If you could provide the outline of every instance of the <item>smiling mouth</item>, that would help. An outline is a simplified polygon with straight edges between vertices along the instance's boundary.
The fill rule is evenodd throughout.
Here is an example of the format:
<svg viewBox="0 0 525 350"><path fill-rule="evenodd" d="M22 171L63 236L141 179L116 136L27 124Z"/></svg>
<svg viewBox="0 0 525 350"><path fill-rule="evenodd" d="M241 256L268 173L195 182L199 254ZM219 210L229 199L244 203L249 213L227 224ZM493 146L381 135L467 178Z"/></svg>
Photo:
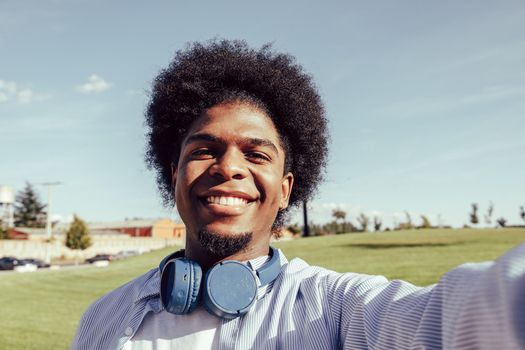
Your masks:
<svg viewBox="0 0 525 350"><path fill-rule="evenodd" d="M211 204L223 206L236 207L243 207L247 205L248 205L249 201L247 199L233 196L209 196L204 198L203 198L205 203L207 204Z"/></svg>

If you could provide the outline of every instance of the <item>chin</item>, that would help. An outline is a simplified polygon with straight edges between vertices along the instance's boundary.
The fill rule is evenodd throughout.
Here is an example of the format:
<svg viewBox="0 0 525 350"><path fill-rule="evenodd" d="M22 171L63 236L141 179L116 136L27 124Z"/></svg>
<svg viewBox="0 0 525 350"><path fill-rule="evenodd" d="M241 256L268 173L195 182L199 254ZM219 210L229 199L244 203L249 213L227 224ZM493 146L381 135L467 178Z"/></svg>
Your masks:
<svg viewBox="0 0 525 350"><path fill-rule="evenodd" d="M234 233L230 231L226 233L219 231L215 231L205 228L198 231L198 238L201 248L208 253L217 257L225 257L230 256L239 252L245 251L252 241L253 233L249 231Z"/></svg>

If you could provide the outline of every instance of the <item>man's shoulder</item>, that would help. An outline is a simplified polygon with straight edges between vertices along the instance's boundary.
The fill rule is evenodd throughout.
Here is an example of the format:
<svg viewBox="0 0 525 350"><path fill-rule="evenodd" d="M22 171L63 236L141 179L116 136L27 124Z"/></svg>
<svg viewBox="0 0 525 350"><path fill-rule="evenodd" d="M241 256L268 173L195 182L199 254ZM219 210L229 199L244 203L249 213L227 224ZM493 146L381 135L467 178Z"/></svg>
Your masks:
<svg viewBox="0 0 525 350"><path fill-rule="evenodd" d="M324 277L352 276L365 275L348 272L343 273L328 269L320 266L312 265L301 259L296 257L292 259L285 265L283 270L286 275L297 275L301 277L311 276Z"/></svg>
<svg viewBox="0 0 525 350"><path fill-rule="evenodd" d="M115 334L124 333L122 327L126 328L135 313L134 308L138 305L140 300L145 300L159 293L159 280L158 269L153 269L104 295L90 305L83 315L79 324L72 348L77 349L90 348L91 344L106 344L106 341L114 341Z"/></svg>
<svg viewBox="0 0 525 350"><path fill-rule="evenodd" d="M304 285L306 284L311 285L312 283L317 284L322 284L328 280L342 276L343 274L326 268L309 264L300 258L294 258L283 266L282 275L283 280L293 284Z"/></svg>
<svg viewBox="0 0 525 350"><path fill-rule="evenodd" d="M101 307L107 310L108 308L113 306L121 308L126 305L131 305L136 301L142 297L145 297L159 292L158 285L159 285L158 276L158 269L153 269L140 276L109 292L91 304L87 311L88 312L93 309L97 309Z"/></svg>
<svg viewBox="0 0 525 350"><path fill-rule="evenodd" d="M385 285L389 282L384 276L374 275L370 275L352 272L338 272L319 266L311 265L299 258L294 258L283 268L283 279L310 288L315 285L319 288L333 290L345 289L351 286L362 289L367 290L374 287Z"/></svg>
<svg viewBox="0 0 525 350"><path fill-rule="evenodd" d="M322 267L318 266L311 265L305 261L300 258L296 257L296 258L291 259L288 263L284 265L284 270L285 274L313 275L318 274L331 273L335 272Z"/></svg>

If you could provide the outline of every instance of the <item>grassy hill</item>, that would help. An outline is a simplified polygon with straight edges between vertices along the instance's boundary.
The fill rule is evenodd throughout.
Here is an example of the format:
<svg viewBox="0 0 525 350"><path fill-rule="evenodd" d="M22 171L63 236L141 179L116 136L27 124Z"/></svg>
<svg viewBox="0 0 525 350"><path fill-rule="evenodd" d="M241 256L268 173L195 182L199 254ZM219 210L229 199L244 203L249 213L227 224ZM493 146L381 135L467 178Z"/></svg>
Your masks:
<svg viewBox="0 0 525 350"><path fill-rule="evenodd" d="M391 279L404 279L421 286L436 282L443 273L462 263L492 260L509 249L525 241L525 229L499 229L465 230L421 230L329 236L319 237L276 243L289 259L300 257L313 265L318 265L341 272L349 271L384 275ZM169 253L169 248L125 260L114 262L107 268L86 267L24 274L0 274L0 349L65 349L69 345L81 314L91 302L108 291L157 266L160 259Z"/></svg>

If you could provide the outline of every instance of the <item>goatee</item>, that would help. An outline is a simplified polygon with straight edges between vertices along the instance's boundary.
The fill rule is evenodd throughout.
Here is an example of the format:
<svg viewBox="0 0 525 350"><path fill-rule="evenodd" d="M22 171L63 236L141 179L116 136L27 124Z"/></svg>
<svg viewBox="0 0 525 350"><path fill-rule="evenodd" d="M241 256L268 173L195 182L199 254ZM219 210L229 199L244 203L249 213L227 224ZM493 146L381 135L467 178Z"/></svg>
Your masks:
<svg viewBox="0 0 525 350"><path fill-rule="evenodd" d="M200 245L204 251L216 257L223 258L245 250L246 248L252 240L252 232L246 232L235 234L234 236L228 235L224 235L203 229L198 232L198 238Z"/></svg>

